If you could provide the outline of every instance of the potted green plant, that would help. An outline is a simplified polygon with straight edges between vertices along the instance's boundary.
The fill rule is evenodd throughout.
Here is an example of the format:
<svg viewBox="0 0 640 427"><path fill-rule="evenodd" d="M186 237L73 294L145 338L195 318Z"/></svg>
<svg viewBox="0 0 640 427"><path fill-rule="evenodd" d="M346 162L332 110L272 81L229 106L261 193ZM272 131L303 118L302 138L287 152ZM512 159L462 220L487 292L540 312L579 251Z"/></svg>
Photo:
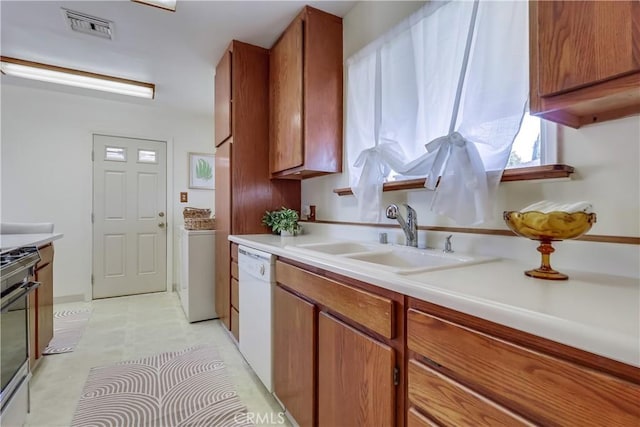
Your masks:
<svg viewBox="0 0 640 427"><path fill-rule="evenodd" d="M280 211L266 211L262 218L262 224L272 229L272 233L277 235L280 234L279 224L280 216Z"/></svg>
<svg viewBox="0 0 640 427"><path fill-rule="evenodd" d="M299 215L297 211L288 208L282 207L282 209L275 211L266 211L262 219L262 223L267 226L271 227L274 234L280 234L285 236L290 235L294 236L300 233L300 227L298 223Z"/></svg>
<svg viewBox="0 0 640 427"><path fill-rule="evenodd" d="M294 236L298 234L299 230L299 226L298 222L299 216L298 212L292 209L287 208L283 207L280 211L279 222L279 226L281 235L290 235Z"/></svg>

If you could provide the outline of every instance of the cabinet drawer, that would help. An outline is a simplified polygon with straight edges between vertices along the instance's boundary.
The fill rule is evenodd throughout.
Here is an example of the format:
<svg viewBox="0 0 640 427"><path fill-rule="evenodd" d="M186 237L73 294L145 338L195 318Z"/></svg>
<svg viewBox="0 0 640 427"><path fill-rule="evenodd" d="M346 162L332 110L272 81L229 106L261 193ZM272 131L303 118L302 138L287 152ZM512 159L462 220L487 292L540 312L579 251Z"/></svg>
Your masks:
<svg viewBox="0 0 640 427"><path fill-rule="evenodd" d="M53 264L49 263L37 270L35 276L36 281L42 283L36 292L37 310L37 349L36 357L39 358L52 339L54 334L53 285Z"/></svg>
<svg viewBox="0 0 640 427"><path fill-rule="evenodd" d="M52 262L53 262L54 253L54 249L52 244L48 244L48 245L38 248L38 251L41 259L36 265L36 270Z"/></svg>
<svg viewBox="0 0 640 427"><path fill-rule="evenodd" d="M231 246L231 259L237 262L238 258L238 244L234 243L232 243Z"/></svg>
<svg viewBox="0 0 640 427"><path fill-rule="evenodd" d="M230 329L232 334L238 342L239 340L239 313L236 309L232 307L230 311L230 318L231 316L230 323Z"/></svg>
<svg viewBox="0 0 640 427"><path fill-rule="evenodd" d="M239 283L235 278L231 278L231 304L235 309L239 311Z"/></svg>
<svg viewBox="0 0 640 427"><path fill-rule="evenodd" d="M353 320L367 328L389 339L394 338L395 334L393 320L393 303L391 299L379 296L369 292L334 281L277 260L276 265L276 280L291 289L300 293L326 307Z"/></svg>
<svg viewBox="0 0 640 427"><path fill-rule="evenodd" d="M236 261L232 261L231 264L231 277L237 279L239 279L238 264Z"/></svg>
<svg viewBox="0 0 640 427"><path fill-rule="evenodd" d="M532 426L526 420L484 397L443 375L414 360L410 360L408 367L408 396L411 403L425 412L441 425L446 426L477 425L481 419L483 424L488 425L517 426Z"/></svg>
<svg viewBox="0 0 640 427"><path fill-rule="evenodd" d="M409 349L421 354L454 373L458 379L488 395L494 395L496 400L537 423L549 425L571 423L575 425L636 425L640 416L640 386L566 361L501 340L411 308L407 314L407 344Z"/></svg>
<svg viewBox="0 0 640 427"><path fill-rule="evenodd" d="M440 427L436 424L423 415L418 412L415 408L410 408L407 412L407 427Z"/></svg>

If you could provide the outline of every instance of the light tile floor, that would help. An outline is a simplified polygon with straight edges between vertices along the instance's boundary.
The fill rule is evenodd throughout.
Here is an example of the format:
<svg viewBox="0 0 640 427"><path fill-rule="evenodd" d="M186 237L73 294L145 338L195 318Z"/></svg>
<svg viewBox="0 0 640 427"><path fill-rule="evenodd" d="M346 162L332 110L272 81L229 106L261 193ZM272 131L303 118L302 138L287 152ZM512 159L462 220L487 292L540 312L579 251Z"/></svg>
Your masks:
<svg viewBox="0 0 640 427"><path fill-rule="evenodd" d="M214 320L190 324L186 321L177 293L159 293L98 300L88 303L69 303L56 305L55 310L89 308L93 311L75 352L45 356L36 368L30 383L31 399L31 411L27 418L26 426L50 427L69 426L86 379L91 368L139 358L163 352L183 349L195 345L215 345L223 361L243 403L247 406L248 412L256 415L258 419L280 421L281 408L243 359L228 332L218 320ZM280 424L258 424L263 425L284 425Z"/></svg>

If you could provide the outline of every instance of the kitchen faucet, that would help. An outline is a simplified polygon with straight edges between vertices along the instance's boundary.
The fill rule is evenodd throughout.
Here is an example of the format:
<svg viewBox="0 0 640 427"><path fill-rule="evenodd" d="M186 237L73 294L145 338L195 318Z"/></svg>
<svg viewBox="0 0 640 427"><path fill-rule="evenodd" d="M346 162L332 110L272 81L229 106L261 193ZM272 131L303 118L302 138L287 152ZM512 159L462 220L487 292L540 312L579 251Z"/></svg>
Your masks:
<svg viewBox="0 0 640 427"><path fill-rule="evenodd" d="M406 236L406 246L418 247L417 218L416 211L407 204L404 204L407 211L407 216L406 221L399 212L397 204L391 204L386 209L386 214L387 218L397 220Z"/></svg>

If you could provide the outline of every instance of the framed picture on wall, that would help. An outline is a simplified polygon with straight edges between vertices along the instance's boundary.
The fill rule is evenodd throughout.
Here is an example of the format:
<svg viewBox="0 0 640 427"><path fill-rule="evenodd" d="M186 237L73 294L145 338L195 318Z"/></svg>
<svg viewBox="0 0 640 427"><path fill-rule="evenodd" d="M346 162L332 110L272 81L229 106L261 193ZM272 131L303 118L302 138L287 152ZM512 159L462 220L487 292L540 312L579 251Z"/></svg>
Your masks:
<svg viewBox="0 0 640 427"><path fill-rule="evenodd" d="M189 188L194 189L203 189L214 190L214 154L198 153L189 153Z"/></svg>

